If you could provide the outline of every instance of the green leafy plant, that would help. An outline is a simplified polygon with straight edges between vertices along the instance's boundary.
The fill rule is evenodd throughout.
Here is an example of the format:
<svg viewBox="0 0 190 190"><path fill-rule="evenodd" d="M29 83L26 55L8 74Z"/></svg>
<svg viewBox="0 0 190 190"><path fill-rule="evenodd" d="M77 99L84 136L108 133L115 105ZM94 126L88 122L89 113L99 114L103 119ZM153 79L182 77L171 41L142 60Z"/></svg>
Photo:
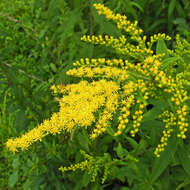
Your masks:
<svg viewBox="0 0 190 190"><path fill-rule="evenodd" d="M105 5L106 5L112 8L112 10L128 15L131 20L133 19L138 20L140 25L148 36L152 34L152 33L165 32L171 36L174 37L178 32L186 38L189 38L190 27L189 23L190 15L188 10L190 5L188 0L179 1L173 0L169 1L161 0L156 1L138 0L133 1L131 0L115 0L111 1L104 1Z"/></svg>
<svg viewBox="0 0 190 190"><path fill-rule="evenodd" d="M0 103L1 107L0 112L1 151L1 158L2 160L0 181L0 189L33 189L44 188L61 189L61 181L57 176L58 170L47 166L47 162L58 163L63 152L59 151L58 160L55 161L55 152L60 148L51 144L58 144L59 139L44 141L45 151L40 144L31 153L26 155L21 153L17 156L12 155L5 149L4 144L6 139L24 131L30 129L50 116L53 111L57 111L57 104L48 88L56 81L59 83L68 82L73 80L65 75L66 70L72 67L72 61L88 52L89 57L93 49L89 46L82 46L79 37L89 30L89 18L84 18L84 13L88 15L89 9L89 2L85 1L78 1L74 4L64 0L56 1L38 1L34 0L27 2L22 0L12 1L6 1L2 0L0 3L0 41L1 45L0 50L0 84L1 88ZM14 166L14 159L18 159L18 165ZM40 157L45 159L39 159Z"/></svg>
<svg viewBox="0 0 190 190"><path fill-rule="evenodd" d="M164 40L170 40L170 37L160 33L152 36L148 39L137 25L137 20L133 23L127 20L126 16L114 13L102 4L93 4L99 15L104 15L107 19L115 22L119 30L122 30L123 34L118 37L106 35L101 35L97 36L91 35L82 37L83 41L91 43L96 46L101 45L109 47L110 55L108 58L82 58L73 64L76 68L70 69L66 75L83 78L79 83L64 85L54 85L50 88L58 95L59 111L53 114L50 119L45 120L35 128L17 138L8 140L6 146L10 151L15 152L29 148L33 142L40 141L49 134L61 134L57 143L63 143L62 148L65 152L65 158L69 159L69 162L64 161L64 155L61 161L67 164L65 167L55 166L63 172L63 179L68 181L63 182L65 190L70 188L77 189L87 188L90 189L104 189L108 188L117 189L132 189L136 190L149 189L179 189L183 187L189 188L188 159L188 152L185 153L184 148L188 145L189 115L189 81L188 76L189 70L189 43L185 40L181 41L177 36L177 45L174 51L168 50L167 46ZM182 151L183 158L179 156ZM54 144L56 150L58 145ZM176 173L180 174L175 178ZM172 180L169 179L171 174ZM71 173L68 171L75 171ZM78 181L79 178L83 180Z"/></svg>

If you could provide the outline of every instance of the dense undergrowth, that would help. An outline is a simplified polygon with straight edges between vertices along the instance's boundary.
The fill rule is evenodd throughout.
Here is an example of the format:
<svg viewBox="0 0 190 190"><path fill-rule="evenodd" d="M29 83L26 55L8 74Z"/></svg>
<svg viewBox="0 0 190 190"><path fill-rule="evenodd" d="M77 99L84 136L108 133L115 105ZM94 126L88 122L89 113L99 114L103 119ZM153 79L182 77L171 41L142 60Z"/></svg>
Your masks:
<svg viewBox="0 0 190 190"><path fill-rule="evenodd" d="M188 1L129 1L85 1L81 0L71 1L62 0L38 1L11 0L0 2L0 40L1 44L0 53L0 78L1 91L0 102L1 160L0 189L29 189L33 190L42 189L120 189L124 190L131 189L137 190L150 189L189 189L190 180L189 149L189 79L190 46L189 23L190 16L188 9L190 5ZM107 9L101 12L101 6L99 6L99 14L107 14L100 17L92 5L97 2L103 3L114 11L127 15L127 20L120 15L115 16ZM28 148L28 150L11 154L5 146L6 141L9 149L13 151ZM119 24L105 20L105 16L115 21ZM151 34L165 32L168 36L164 34L153 35ZM42 142L37 142L30 146L34 142L43 138ZM13 139L24 133L21 138ZM47 135L61 133L55 136ZM50 88L57 94L51 93ZM135 19L140 23L138 27ZM91 43L82 43L81 36L83 41Z"/></svg>

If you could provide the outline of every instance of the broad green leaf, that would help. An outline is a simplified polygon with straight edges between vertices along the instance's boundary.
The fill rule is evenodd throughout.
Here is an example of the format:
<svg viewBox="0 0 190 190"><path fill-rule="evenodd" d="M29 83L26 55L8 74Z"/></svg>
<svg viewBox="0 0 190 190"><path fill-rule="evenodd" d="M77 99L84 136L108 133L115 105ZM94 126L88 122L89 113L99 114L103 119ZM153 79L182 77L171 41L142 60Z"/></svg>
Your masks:
<svg viewBox="0 0 190 190"><path fill-rule="evenodd" d="M114 149L116 152L119 158L121 158L125 157L128 153L128 151L122 147L121 143L119 143L117 147L114 148Z"/></svg>
<svg viewBox="0 0 190 190"><path fill-rule="evenodd" d="M185 171L190 175L190 151L189 151L183 147L180 147L177 152L178 159L179 159Z"/></svg>
<svg viewBox="0 0 190 190"><path fill-rule="evenodd" d="M179 17L185 18L186 17L184 7L183 8L179 2L178 0L176 3L176 8L179 15Z"/></svg>
<svg viewBox="0 0 190 190"><path fill-rule="evenodd" d="M84 187L88 187L86 186L90 183L91 177L91 175L89 175L87 170L86 170L82 178L82 183Z"/></svg>
<svg viewBox="0 0 190 190"><path fill-rule="evenodd" d="M137 16L136 11L133 7L130 0L126 0L122 2L124 2L124 4L122 5L121 3L121 6L126 6L125 7L126 14L132 14L135 19L137 19ZM119 0L118 3L119 5ZM136 4L137 6L137 3Z"/></svg>
<svg viewBox="0 0 190 190"><path fill-rule="evenodd" d="M163 154L162 152L159 158L156 157L153 163L151 177L151 184L153 184L159 177L169 165L177 149L177 140L176 136L174 136L170 138L167 146L168 147L164 150Z"/></svg>
<svg viewBox="0 0 190 190"><path fill-rule="evenodd" d="M143 139L141 139L139 144L136 150L135 151L136 154L141 152L145 150L148 145L146 141Z"/></svg>
<svg viewBox="0 0 190 190"><path fill-rule="evenodd" d="M138 147L138 143L134 140L135 139L127 136L125 138L127 139L131 146L135 149Z"/></svg>
<svg viewBox="0 0 190 190"><path fill-rule="evenodd" d="M175 190L183 190L181 189L185 190L189 190L190 186L190 180L186 181L180 184ZM185 186L186 188L184 188ZM187 186L188 187L186 187L186 186Z"/></svg>
<svg viewBox="0 0 190 190"><path fill-rule="evenodd" d="M31 186L31 190L35 190L39 189L40 185L42 185L45 181L45 176L41 175L40 175L38 176L37 176L33 178L33 182Z"/></svg>
<svg viewBox="0 0 190 190"><path fill-rule="evenodd" d="M161 66L161 70L163 70L172 63L180 59L179 57L172 57L164 59Z"/></svg>
<svg viewBox="0 0 190 190"><path fill-rule="evenodd" d="M146 112L143 116L143 122L156 119L158 116L160 114L166 109L169 107L168 103L164 100L150 100L149 103L153 105L153 108L152 108Z"/></svg>
<svg viewBox="0 0 190 190"><path fill-rule="evenodd" d="M149 144L152 146L156 146L158 142L158 134L162 131L160 130L164 127L164 123L160 121L155 119L156 120L150 120L143 122L141 128L146 130L148 132L149 136L147 137L148 139L146 140L149 140Z"/></svg>
<svg viewBox="0 0 190 190"><path fill-rule="evenodd" d="M162 18L158 20L154 20L156 21L151 25L150 26L147 31L151 31L158 27L159 25L167 23L167 19L166 18Z"/></svg>
<svg viewBox="0 0 190 190"><path fill-rule="evenodd" d="M156 54L161 54L165 53L165 57L168 57L168 54L167 47L163 39L159 39L157 42L156 47Z"/></svg>
<svg viewBox="0 0 190 190"><path fill-rule="evenodd" d="M115 177L121 181L124 182L126 177L127 177L128 181L129 180L132 184L134 180L138 180L138 176L137 176L135 171L131 168L127 166L119 168L118 169L115 174Z"/></svg>
<svg viewBox="0 0 190 190"><path fill-rule="evenodd" d="M95 10L93 9L92 13L93 12L94 21L98 23L100 26L99 33L101 34L105 34L105 33L109 35L117 36L121 35L121 31L119 31L115 25L110 22L105 22L105 20L106 20L104 16L99 16Z"/></svg>
<svg viewBox="0 0 190 190"><path fill-rule="evenodd" d="M115 132L112 128L111 126L108 126L106 129L109 135L113 136L115 133Z"/></svg>
<svg viewBox="0 0 190 190"><path fill-rule="evenodd" d="M75 9L82 7L84 2L81 0L73 0L73 5Z"/></svg>
<svg viewBox="0 0 190 190"><path fill-rule="evenodd" d="M12 165L14 170L16 170L18 167L20 163L19 161L19 157L16 156L13 161Z"/></svg>
<svg viewBox="0 0 190 190"><path fill-rule="evenodd" d="M157 107L157 106L153 108L144 114L143 118L143 122L156 119L158 116L158 115L162 113L164 111L160 108L162 107Z"/></svg>
<svg viewBox="0 0 190 190"><path fill-rule="evenodd" d="M56 64L50 63L50 68L51 68L53 72L57 72L57 67L54 65Z"/></svg>
<svg viewBox="0 0 190 190"><path fill-rule="evenodd" d="M123 187L119 190L131 190L127 187Z"/></svg>
<svg viewBox="0 0 190 190"><path fill-rule="evenodd" d="M9 179L9 183L8 181L10 187L12 187L10 188L14 187L18 180L18 170L16 170L10 175Z"/></svg>
<svg viewBox="0 0 190 190"><path fill-rule="evenodd" d="M23 188L23 190L30 190L31 180L30 179L26 179L28 180L24 183Z"/></svg>
<svg viewBox="0 0 190 190"><path fill-rule="evenodd" d="M177 25L182 25L186 24L186 20L183 18L177 18L172 22Z"/></svg>
<svg viewBox="0 0 190 190"><path fill-rule="evenodd" d="M89 151L89 145L88 147L89 141L88 137L85 133L84 131L83 133L79 133L77 136L78 141L81 146L82 147L87 151Z"/></svg>
<svg viewBox="0 0 190 190"><path fill-rule="evenodd" d="M25 129L28 124L28 120L24 111L25 110L19 110L16 115L16 120L15 118L14 126L18 133L19 132L20 132L24 129Z"/></svg>
<svg viewBox="0 0 190 190"><path fill-rule="evenodd" d="M169 21L173 13L174 9L176 5L176 0L171 0L168 7L168 19Z"/></svg>
<svg viewBox="0 0 190 190"><path fill-rule="evenodd" d="M81 190L83 185L81 182L80 177L79 180L76 182L74 187L73 190Z"/></svg>
<svg viewBox="0 0 190 190"><path fill-rule="evenodd" d="M143 14L144 11L142 7L143 6L141 6L137 3L133 1L131 1L130 4L135 7L138 8Z"/></svg>
<svg viewBox="0 0 190 190"><path fill-rule="evenodd" d="M92 190L103 190L103 188L101 184L97 183L93 183L90 188Z"/></svg>

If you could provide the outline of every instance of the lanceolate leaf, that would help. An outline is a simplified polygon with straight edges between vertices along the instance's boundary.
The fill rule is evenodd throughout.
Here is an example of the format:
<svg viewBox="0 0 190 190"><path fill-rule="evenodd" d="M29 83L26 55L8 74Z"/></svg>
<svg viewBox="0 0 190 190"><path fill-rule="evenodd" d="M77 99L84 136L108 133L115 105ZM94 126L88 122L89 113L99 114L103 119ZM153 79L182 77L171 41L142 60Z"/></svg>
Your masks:
<svg viewBox="0 0 190 190"><path fill-rule="evenodd" d="M163 52L166 56L164 57L168 57L167 47L163 39L159 39L156 46L156 54L163 54Z"/></svg>
<svg viewBox="0 0 190 190"><path fill-rule="evenodd" d="M14 187L18 180L18 170L16 170L13 172L14 173L10 175L9 180L9 185L10 187Z"/></svg>
<svg viewBox="0 0 190 190"><path fill-rule="evenodd" d="M155 158L154 162L153 163L151 178L151 183L154 183L164 171L169 165L170 164L173 157L177 149L177 141L176 136L174 136L169 140L166 150L161 154L160 158Z"/></svg>
<svg viewBox="0 0 190 190"><path fill-rule="evenodd" d="M181 58L178 57L172 57L164 59L162 63L161 68L163 70L168 66Z"/></svg>
<svg viewBox="0 0 190 190"><path fill-rule="evenodd" d="M190 153L189 149L188 149L184 147L180 147L177 153L178 158L180 161L185 171L190 175Z"/></svg>
<svg viewBox="0 0 190 190"><path fill-rule="evenodd" d="M168 19L169 21L171 17L176 5L176 0L171 0L168 8Z"/></svg>

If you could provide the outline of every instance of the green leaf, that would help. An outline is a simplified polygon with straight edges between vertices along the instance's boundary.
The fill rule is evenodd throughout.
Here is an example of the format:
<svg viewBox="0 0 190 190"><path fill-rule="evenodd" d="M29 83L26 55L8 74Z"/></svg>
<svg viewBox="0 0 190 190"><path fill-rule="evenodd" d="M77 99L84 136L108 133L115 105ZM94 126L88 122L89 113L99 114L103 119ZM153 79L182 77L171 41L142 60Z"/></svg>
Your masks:
<svg viewBox="0 0 190 190"><path fill-rule="evenodd" d="M39 189L40 185L42 185L45 181L45 176L44 175L41 175L34 177L33 180L31 187L31 190L35 190Z"/></svg>
<svg viewBox="0 0 190 190"><path fill-rule="evenodd" d="M24 183L23 188L23 190L29 190L30 189L31 181L30 179L26 179L28 180Z"/></svg>
<svg viewBox="0 0 190 190"><path fill-rule="evenodd" d="M89 175L87 169L84 174L82 179L82 183L84 187L88 187L86 186L90 183L91 177L91 175Z"/></svg>
<svg viewBox="0 0 190 190"><path fill-rule="evenodd" d="M159 114L161 114L164 110L168 108L169 106L166 100L153 100L153 99L148 102L153 105L153 108L147 111L143 116L143 122L153 120L157 118Z"/></svg>
<svg viewBox="0 0 190 190"><path fill-rule="evenodd" d="M185 25L186 24L186 20L183 18L176 18L173 22L174 24L179 25Z"/></svg>
<svg viewBox="0 0 190 190"><path fill-rule="evenodd" d="M144 139L141 139L139 144L136 150L135 149L135 153L139 153L145 150L148 144Z"/></svg>
<svg viewBox="0 0 190 190"><path fill-rule="evenodd" d="M156 146L158 142L158 134L160 134L161 130L164 126L164 123L158 120L151 120L143 122L141 127L144 131L144 129L148 132L149 136L148 135L149 144L152 146Z"/></svg>
<svg viewBox="0 0 190 190"><path fill-rule="evenodd" d="M14 187L18 180L18 172L16 169L10 176L9 178L9 182L8 183L11 188Z"/></svg>
<svg viewBox="0 0 190 190"><path fill-rule="evenodd" d="M151 31L158 27L160 26L158 25L165 24L167 23L167 19L166 18L162 18L158 20L155 20L153 24L147 29L147 31Z"/></svg>
<svg viewBox="0 0 190 190"><path fill-rule="evenodd" d="M138 179L138 176L137 176L135 171L133 171L135 170L127 166L124 167L118 168L117 169L114 174L115 174L115 177L121 181L123 182L125 181L125 177L127 177L128 180L132 182L131 183L136 179Z"/></svg>
<svg viewBox="0 0 190 190"><path fill-rule="evenodd" d="M105 34L105 33L109 35L116 36L122 35L121 34L121 33L117 28L115 25L110 22L105 22L105 17L103 16L99 16L95 10L93 8L93 15L94 21L98 23L100 28L99 31L100 34Z"/></svg>
<svg viewBox="0 0 190 190"><path fill-rule="evenodd" d="M127 136L125 138L127 139L131 146L135 149L138 147L138 143L132 138Z"/></svg>
<svg viewBox="0 0 190 190"><path fill-rule="evenodd" d="M125 10L127 14L129 14L133 15L134 18L137 19L137 11L134 9L130 0L126 0L122 2L126 2L122 5L121 3L121 6L125 6ZM138 6L137 2L135 5Z"/></svg>
<svg viewBox="0 0 190 190"><path fill-rule="evenodd" d="M77 136L78 141L82 148L83 148L87 151L89 151L89 147L88 143L89 145L89 140L87 135L85 131L81 132L80 132Z"/></svg>
<svg viewBox="0 0 190 190"><path fill-rule="evenodd" d="M155 161L154 159L153 163L151 178L151 184L153 184L159 177L168 166L173 158L174 155L177 149L177 138L178 137L174 136L169 140L167 147L164 151L165 152L161 153L160 158L155 158Z"/></svg>
<svg viewBox="0 0 190 190"><path fill-rule="evenodd" d="M109 135L113 136L115 133L115 131L110 127L112 126L108 126L106 129Z"/></svg>
<svg viewBox="0 0 190 190"><path fill-rule="evenodd" d="M170 20L172 16L174 9L176 5L176 0L171 0L168 7L168 20Z"/></svg>
<svg viewBox="0 0 190 190"><path fill-rule="evenodd" d="M114 148L114 149L116 152L119 158L121 158L125 157L128 153L128 151L122 147L121 143L119 143L117 147Z"/></svg>
<svg viewBox="0 0 190 190"><path fill-rule="evenodd" d="M20 163L19 161L19 157L15 157L17 158L14 158L12 165L14 170L16 170L18 167Z"/></svg>
<svg viewBox="0 0 190 190"><path fill-rule="evenodd" d="M139 9L139 12L140 10L143 14L144 11L142 7L143 6L141 6L137 3L133 1L131 1L130 4L135 7Z"/></svg>
<svg viewBox="0 0 190 190"><path fill-rule="evenodd" d="M161 70L163 70L172 63L180 59L180 57L172 57L164 59L161 66Z"/></svg>
<svg viewBox="0 0 190 190"><path fill-rule="evenodd" d="M164 111L163 110L160 105L160 107L155 106L154 108L153 108L149 111L144 114L143 118L143 122L153 120L157 118L159 114L160 114Z"/></svg>
<svg viewBox="0 0 190 190"><path fill-rule="evenodd" d="M131 190L127 187L123 187L119 190Z"/></svg>
<svg viewBox="0 0 190 190"><path fill-rule="evenodd" d="M183 147L180 147L177 152L178 159L179 159L185 171L190 175L190 151L189 151Z"/></svg>
<svg viewBox="0 0 190 190"><path fill-rule="evenodd" d="M51 68L53 72L57 72L57 67L54 65L56 64L50 63L50 68Z"/></svg>
<svg viewBox="0 0 190 190"><path fill-rule="evenodd" d="M156 54L161 54L165 53L166 56L164 57L168 57L168 54L167 47L163 39L158 39L156 46Z"/></svg>
<svg viewBox="0 0 190 190"><path fill-rule="evenodd" d="M177 0L176 5L176 7L179 17L181 17L185 18L186 17L184 7L183 9L181 5Z"/></svg>
<svg viewBox="0 0 190 190"><path fill-rule="evenodd" d="M102 185L98 183L93 183L90 188L92 190L103 190Z"/></svg>

